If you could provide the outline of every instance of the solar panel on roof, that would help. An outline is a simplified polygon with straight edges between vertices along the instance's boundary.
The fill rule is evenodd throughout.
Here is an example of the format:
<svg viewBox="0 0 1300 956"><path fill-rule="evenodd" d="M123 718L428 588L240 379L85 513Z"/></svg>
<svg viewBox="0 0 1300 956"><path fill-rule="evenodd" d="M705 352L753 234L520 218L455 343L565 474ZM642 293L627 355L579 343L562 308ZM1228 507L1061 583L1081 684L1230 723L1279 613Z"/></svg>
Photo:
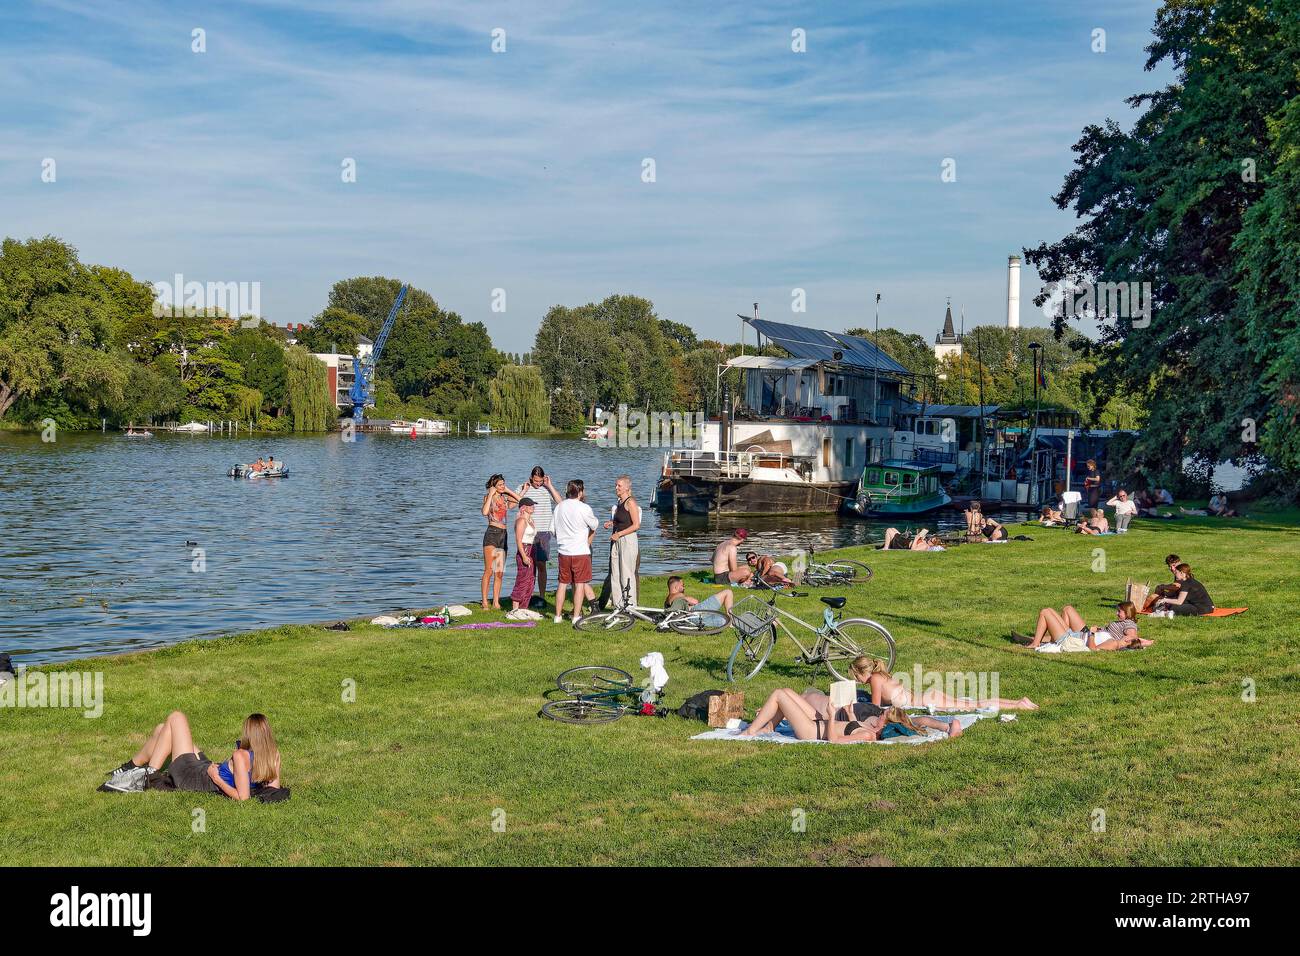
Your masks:
<svg viewBox="0 0 1300 956"><path fill-rule="evenodd" d="M834 352L838 351L842 353L841 361L864 368L908 374L907 369L871 343L859 337L842 334L833 334L823 330L797 326L765 320L746 320L751 326L796 357L834 361Z"/></svg>

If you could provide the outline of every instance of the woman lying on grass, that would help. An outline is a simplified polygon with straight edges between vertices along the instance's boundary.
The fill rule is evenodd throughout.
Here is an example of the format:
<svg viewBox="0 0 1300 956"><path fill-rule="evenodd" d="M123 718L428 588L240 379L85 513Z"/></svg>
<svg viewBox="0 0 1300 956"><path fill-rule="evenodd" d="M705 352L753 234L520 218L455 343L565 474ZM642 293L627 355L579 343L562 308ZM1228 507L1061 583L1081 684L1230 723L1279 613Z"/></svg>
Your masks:
<svg viewBox="0 0 1300 956"><path fill-rule="evenodd" d="M886 530L883 543L876 550L945 551L942 540L938 534L934 534L923 528L910 538L903 534L897 528L891 527Z"/></svg>
<svg viewBox="0 0 1300 956"><path fill-rule="evenodd" d="M955 710L971 710L992 708L1036 710L1039 706L1026 697L1016 700L998 698L984 699L954 698L933 687L916 696L888 672L885 661L863 655L854 659L849 669L855 680L869 687L873 704L877 706L891 705L903 708L910 707L926 707Z"/></svg>
<svg viewBox="0 0 1300 956"><path fill-rule="evenodd" d="M1012 639L1033 649L1046 652L1079 651L1107 651L1147 647L1153 642L1138 637L1135 606L1125 600L1116 606L1116 620L1103 627L1088 627L1075 607L1067 605L1059 612L1052 608L1041 608L1035 633L1032 639L1012 631Z"/></svg>
<svg viewBox="0 0 1300 956"><path fill-rule="evenodd" d="M161 772L170 760L170 773L176 790L219 793L236 800L245 801L263 786L280 787L280 755L267 718L255 712L244 721L242 736L230 758L220 766L207 759L195 746L186 714L174 710L164 722L156 726L142 748L130 759L112 773L101 789L122 792L143 791L149 778Z"/></svg>
<svg viewBox="0 0 1300 956"><path fill-rule="evenodd" d="M888 714L892 708L879 706L859 700L848 706L838 708L834 715L836 720L865 722L870 718L882 716ZM915 728L934 729L941 730L953 737L961 736L963 729L959 721L919 715L904 715ZM811 686L803 691L802 698L810 704L822 718L830 714L831 702L829 695Z"/></svg>
<svg viewBox="0 0 1300 956"><path fill-rule="evenodd" d="M756 715L753 721L739 736L752 736L772 732L783 719L788 721L798 740L822 740L832 743L848 743L877 740L885 727L890 721L888 712L866 717L862 720L850 719L846 709L842 709L830 718L824 715L829 711L829 699L820 710L807 699L788 688L777 688ZM928 717L897 715L902 720L906 720L917 728L941 729L953 736L960 736L961 730L959 721L946 722Z"/></svg>

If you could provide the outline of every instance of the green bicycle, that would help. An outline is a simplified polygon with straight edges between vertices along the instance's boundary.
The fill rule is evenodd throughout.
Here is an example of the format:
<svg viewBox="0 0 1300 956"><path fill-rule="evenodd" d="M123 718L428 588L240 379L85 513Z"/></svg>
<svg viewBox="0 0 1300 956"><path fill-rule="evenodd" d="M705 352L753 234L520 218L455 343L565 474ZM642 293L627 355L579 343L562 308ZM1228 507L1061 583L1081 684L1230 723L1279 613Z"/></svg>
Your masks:
<svg viewBox="0 0 1300 956"><path fill-rule="evenodd" d="M564 723L590 725L615 721L631 711L641 709L647 703L653 704L658 697L635 683L633 676L618 668L602 665L585 665L567 669L556 678L557 688L570 696L566 699L549 701L542 706L539 715Z"/></svg>

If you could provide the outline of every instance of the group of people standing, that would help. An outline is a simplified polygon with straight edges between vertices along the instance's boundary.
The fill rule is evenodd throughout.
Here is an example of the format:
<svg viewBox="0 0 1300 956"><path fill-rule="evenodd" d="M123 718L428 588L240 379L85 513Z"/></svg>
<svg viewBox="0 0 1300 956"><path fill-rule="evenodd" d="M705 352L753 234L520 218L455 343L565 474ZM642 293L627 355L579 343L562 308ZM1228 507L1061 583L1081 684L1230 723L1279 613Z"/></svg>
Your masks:
<svg viewBox="0 0 1300 956"><path fill-rule="evenodd" d="M500 596L509 546L507 523L510 510L517 510L514 525L516 578L510 597L513 615L529 609L535 588L545 606L548 564L554 552L558 563L554 622L561 623L568 589L573 588L572 620L581 618L586 603L597 601L592 585L592 545L601 523L586 500L585 484L580 478L568 481L562 496L541 465L536 465L520 488L511 490L501 473L488 478L481 511L488 523L483 540L484 570L481 583L482 608L501 610ZM610 534L610 571L607 586L614 591L616 603L637 602L639 551L637 535L643 514L632 493L631 479L624 474L615 483L616 502L603 526Z"/></svg>

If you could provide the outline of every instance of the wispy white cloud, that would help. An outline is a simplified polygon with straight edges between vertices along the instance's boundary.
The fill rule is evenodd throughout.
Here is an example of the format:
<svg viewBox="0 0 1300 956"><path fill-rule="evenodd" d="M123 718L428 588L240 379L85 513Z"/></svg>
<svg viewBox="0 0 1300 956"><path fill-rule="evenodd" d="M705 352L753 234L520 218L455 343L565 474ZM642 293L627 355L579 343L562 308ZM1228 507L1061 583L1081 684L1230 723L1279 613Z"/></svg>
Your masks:
<svg viewBox="0 0 1300 956"><path fill-rule="evenodd" d="M932 333L947 295L968 303L968 318L999 321L1005 254L1071 227L1050 205L1081 125L1124 112L1122 97L1156 83L1141 71L1146 4L1108 4L1079 15L995 2L976 17L954 3L875 2L854 10L735 5L478 4L261 0L217 6L153 2L85 5L57 0L25 6L0 44L0 104L13 119L0 149L6 233L63 235L92 260L117 263L148 279L173 274L262 281L265 308L276 321L304 320L322 306L329 283L346 275L380 272L409 278L470 319L483 319L504 347L523 348L546 307L631 290L655 299L661 313L715 335L733 335L731 316L756 298L788 313L791 286L807 288L812 317L829 326L856 322L875 288L886 292L894 325ZM1091 54L1087 35L1092 25L1110 25L1111 53ZM495 286L510 291L508 314L487 310ZM44 155L60 163L56 185L38 180ZM939 162L957 158L958 182L940 183ZM190 53L192 28L207 29L208 53ZM506 28L508 53L492 54L489 31ZM808 30L808 53L790 52L792 28ZM339 181L343 157L357 159L358 183ZM639 179L646 156L658 164L655 184Z"/></svg>

